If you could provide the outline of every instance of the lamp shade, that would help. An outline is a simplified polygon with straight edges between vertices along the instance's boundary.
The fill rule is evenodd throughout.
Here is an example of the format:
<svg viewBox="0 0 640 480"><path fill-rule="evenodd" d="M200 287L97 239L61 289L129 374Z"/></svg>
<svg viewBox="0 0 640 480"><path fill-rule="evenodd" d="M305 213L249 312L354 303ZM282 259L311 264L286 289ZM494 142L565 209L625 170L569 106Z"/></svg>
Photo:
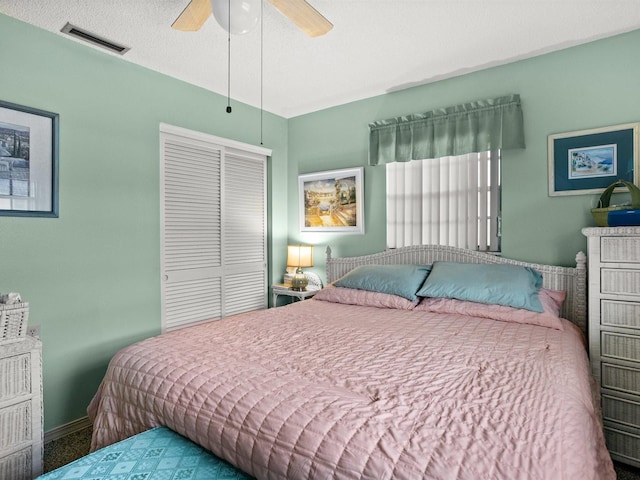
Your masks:
<svg viewBox="0 0 640 480"><path fill-rule="evenodd" d="M287 267L313 267L313 246L295 245L288 245Z"/></svg>
<svg viewBox="0 0 640 480"><path fill-rule="evenodd" d="M235 34L245 34L252 30L257 24L260 17L261 4L259 0L211 0L211 4L213 15L217 22L228 32Z"/></svg>

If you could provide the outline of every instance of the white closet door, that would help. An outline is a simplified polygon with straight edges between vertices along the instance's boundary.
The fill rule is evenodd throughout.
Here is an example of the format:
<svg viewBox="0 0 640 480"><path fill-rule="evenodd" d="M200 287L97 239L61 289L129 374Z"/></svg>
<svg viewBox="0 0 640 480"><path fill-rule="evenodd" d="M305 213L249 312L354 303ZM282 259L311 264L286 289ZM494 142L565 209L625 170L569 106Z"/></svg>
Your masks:
<svg viewBox="0 0 640 480"><path fill-rule="evenodd" d="M223 251L224 281L223 292L225 316L266 307L267 303L266 212L266 164L264 156L228 147L225 152L223 182Z"/></svg>
<svg viewBox="0 0 640 480"><path fill-rule="evenodd" d="M224 146L224 139L173 127L161 125L161 220L162 330L168 331L241 312L267 307L266 222L266 150L258 147L246 146L260 151L258 153L242 149L242 143L227 141L232 147Z"/></svg>

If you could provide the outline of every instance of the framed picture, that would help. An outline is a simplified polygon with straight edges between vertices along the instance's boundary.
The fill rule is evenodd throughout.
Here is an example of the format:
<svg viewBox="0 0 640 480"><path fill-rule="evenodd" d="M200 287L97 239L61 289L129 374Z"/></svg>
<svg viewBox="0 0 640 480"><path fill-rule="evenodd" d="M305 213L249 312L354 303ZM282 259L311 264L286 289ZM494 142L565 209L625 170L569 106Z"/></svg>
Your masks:
<svg viewBox="0 0 640 480"><path fill-rule="evenodd" d="M322 232L350 234L364 234L363 197L363 167L299 175L300 217L300 232Z"/></svg>
<svg viewBox="0 0 640 480"><path fill-rule="evenodd" d="M640 179L640 171L638 167L639 147L639 123L635 123L552 135L548 136L549 196L589 194L600 193L617 179L623 179L638 184Z"/></svg>
<svg viewBox="0 0 640 480"><path fill-rule="evenodd" d="M58 114L0 101L0 216L58 217L58 140L59 118Z"/></svg>

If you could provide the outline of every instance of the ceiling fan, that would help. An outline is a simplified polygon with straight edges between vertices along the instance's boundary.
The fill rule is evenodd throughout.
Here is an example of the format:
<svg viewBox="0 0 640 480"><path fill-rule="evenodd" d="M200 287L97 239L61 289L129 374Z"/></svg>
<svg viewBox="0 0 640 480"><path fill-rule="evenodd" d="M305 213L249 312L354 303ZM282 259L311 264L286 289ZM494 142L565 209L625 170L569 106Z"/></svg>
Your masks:
<svg viewBox="0 0 640 480"><path fill-rule="evenodd" d="M270 3L293 22L296 26L305 32L308 36L313 37L324 35L334 27L331 23L308 3L304 0L269 0ZM217 20L223 17L222 22L228 14L228 0L191 0L184 10L172 24L172 28L183 31L194 31L199 30L204 23L209 17L213 13ZM220 15L211 4L218 4L225 9L224 15ZM240 0L229 0L233 2L237 2Z"/></svg>

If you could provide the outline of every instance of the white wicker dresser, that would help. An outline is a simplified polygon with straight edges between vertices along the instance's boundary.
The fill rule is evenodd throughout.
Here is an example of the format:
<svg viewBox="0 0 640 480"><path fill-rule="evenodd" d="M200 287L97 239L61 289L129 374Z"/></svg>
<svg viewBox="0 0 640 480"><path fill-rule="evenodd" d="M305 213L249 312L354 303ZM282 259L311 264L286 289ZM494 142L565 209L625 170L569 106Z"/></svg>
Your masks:
<svg viewBox="0 0 640 480"><path fill-rule="evenodd" d="M588 317L589 344L591 369L601 387L601 395L604 424L607 445L613 459L636 466L640 466L640 227L610 227L606 228L586 228L581 231L588 239L589 290Z"/></svg>
<svg viewBox="0 0 640 480"><path fill-rule="evenodd" d="M29 336L19 341L0 344L0 480L30 480L42 473L43 451L43 427L41 355L42 345L38 339Z"/></svg>

